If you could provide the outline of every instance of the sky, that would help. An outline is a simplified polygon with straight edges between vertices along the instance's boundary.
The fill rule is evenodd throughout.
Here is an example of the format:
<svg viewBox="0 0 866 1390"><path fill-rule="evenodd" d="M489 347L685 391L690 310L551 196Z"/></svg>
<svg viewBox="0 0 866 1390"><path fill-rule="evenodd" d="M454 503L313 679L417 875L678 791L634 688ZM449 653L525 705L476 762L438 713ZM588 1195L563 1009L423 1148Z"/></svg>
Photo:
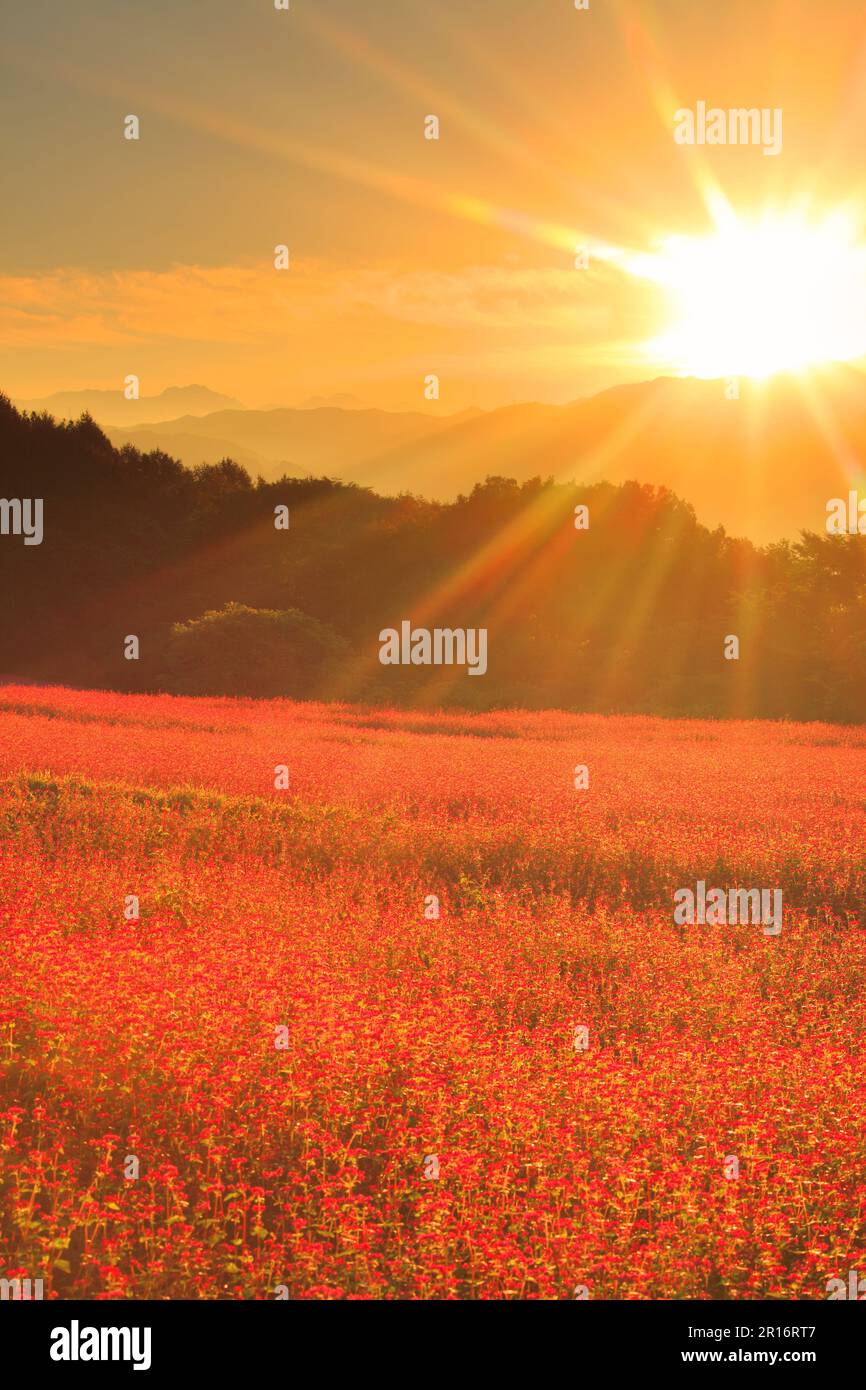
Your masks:
<svg viewBox="0 0 866 1390"><path fill-rule="evenodd" d="M28 400L59 390L117 387L133 372L144 395L196 381L259 408L337 398L388 409L448 412L528 400L562 402L671 369L662 345L672 311L670 286L634 270L668 237L706 237L723 206L742 218L791 207L818 217L842 206L860 227L866 141L866 6L846 0L699 0L591 0L587 11L570 0L294 0L286 13L267 0L30 1L3 13L0 63L3 223L0 233L0 391ZM687 147L674 142L674 112L700 103L783 110L783 148L774 158L753 146ZM289 246L289 270L274 269L274 247ZM124 139L124 118L140 118L140 140ZM439 140L423 138L428 115L439 117ZM439 399L424 397L429 375L439 377ZM576 248L589 247L589 264L575 268Z"/></svg>

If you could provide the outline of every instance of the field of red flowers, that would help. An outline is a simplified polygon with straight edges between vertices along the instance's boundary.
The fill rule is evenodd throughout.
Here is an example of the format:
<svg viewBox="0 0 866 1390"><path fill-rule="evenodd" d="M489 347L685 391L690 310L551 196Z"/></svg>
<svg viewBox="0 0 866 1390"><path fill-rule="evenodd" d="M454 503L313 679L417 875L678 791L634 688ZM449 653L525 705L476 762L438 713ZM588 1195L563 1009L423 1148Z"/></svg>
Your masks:
<svg viewBox="0 0 866 1390"><path fill-rule="evenodd" d="M574 1298L826 1298L827 1280L866 1266L866 729L547 714L421 715L330 705L140 697L9 686L0 688L0 1275L43 1278L46 1298ZM777 887L784 892L784 927L675 925L672 893L701 879L712 885ZM587 767L589 786L575 787L575 766Z"/></svg>

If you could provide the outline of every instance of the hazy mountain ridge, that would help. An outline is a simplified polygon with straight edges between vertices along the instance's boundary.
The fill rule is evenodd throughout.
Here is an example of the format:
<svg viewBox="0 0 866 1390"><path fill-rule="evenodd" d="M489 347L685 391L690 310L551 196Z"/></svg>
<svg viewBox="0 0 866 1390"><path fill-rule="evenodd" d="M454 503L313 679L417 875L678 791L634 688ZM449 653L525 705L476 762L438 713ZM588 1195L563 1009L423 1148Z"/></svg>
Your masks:
<svg viewBox="0 0 866 1390"><path fill-rule="evenodd" d="M635 480L665 486L689 499L702 523L762 542L824 527L827 501L863 481L866 452L866 379L856 367L838 367L812 374L806 386L784 375L763 384L741 381L739 399L729 399L723 381L667 378L621 386L566 405L526 403L448 415L335 407L214 410L200 416L192 413L128 428L104 426L113 443L162 450L191 466L230 457L270 481L282 475L328 475L393 495L407 492L447 502L490 474L524 480L539 475L583 482Z"/></svg>
<svg viewBox="0 0 866 1390"><path fill-rule="evenodd" d="M101 424L123 425L159 422L166 419L166 412L180 410L189 415L198 416L229 408L242 408L237 400L204 386L194 384L185 386L173 386L153 395L142 395L137 399L127 400L122 390L104 389L89 389L57 392L45 397L29 400L14 397L14 402L20 409L38 412L46 411L58 418L77 418L83 413L88 413Z"/></svg>
<svg viewBox="0 0 866 1390"><path fill-rule="evenodd" d="M312 477L254 482L237 462L190 470L165 454L116 449L93 419L65 422L19 412L0 394L0 492L8 499L39 499L38 527L32 525L33 508L6 503L0 558L0 585L15 599L0 610L0 670L33 679L115 689L182 689L187 674L212 662L210 693L274 693L248 681L270 661L270 635L311 644L310 661L338 648L343 654L317 690L323 697L430 706L574 708L696 715L861 720L866 671L863 615L866 590L866 537L813 531L794 544L760 547L700 525L691 506L670 491L637 482L580 484L489 478L449 505L406 495L386 497L353 484ZM489 632L490 663L482 683L469 670L401 663L383 673L378 634L423 619L423 626ZM174 642L184 624L201 619L183 653ZM308 694L279 668L277 691ZM126 658L123 633L141 642L135 660ZM730 633L742 644L736 661L725 660ZM232 639L213 646L214 624ZM291 671L304 672L307 661L295 652Z"/></svg>
<svg viewBox="0 0 866 1390"><path fill-rule="evenodd" d="M221 410L202 417L189 415L153 425L146 431L105 428L115 446L132 443L141 448L160 448L190 466L205 462L217 462L227 454L271 480L287 471L302 475L324 473L364 483L393 457L396 465L408 450L472 417L470 412L438 418L417 412L390 412L374 409L349 410L333 406L313 408L278 408L270 410ZM396 491L417 490L403 468Z"/></svg>

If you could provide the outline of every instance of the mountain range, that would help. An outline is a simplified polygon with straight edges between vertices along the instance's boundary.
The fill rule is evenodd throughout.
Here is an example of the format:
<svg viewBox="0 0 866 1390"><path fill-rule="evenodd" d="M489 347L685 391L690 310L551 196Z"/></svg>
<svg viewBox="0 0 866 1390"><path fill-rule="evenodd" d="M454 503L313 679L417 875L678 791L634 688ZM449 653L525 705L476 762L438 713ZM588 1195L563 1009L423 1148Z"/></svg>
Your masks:
<svg viewBox="0 0 866 1390"><path fill-rule="evenodd" d="M41 413L45 411L58 418L76 418L87 412L101 425L131 426L143 423L164 421L180 412L194 416L200 416L222 409L240 408L240 403L235 399L200 385L189 385L181 387L170 387L154 395L143 395L128 401L122 389L90 389L60 392L36 400L14 399L17 408Z"/></svg>
<svg viewBox="0 0 866 1390"><path fill-rule="evenodd" d="M761 543L824 528L827 501L863 483L866 452L866 379L860 368L837 365L802 380L783 374L761 384L742 379L736 399L722 381L664 378L617 387L565 405L526 403L449 415L331 407L297 409L188 408L181 415L119 427L96 398L118 393L66 393L71 398L88 398L90 411L116 445L132 443L144 450L160 449L191 466L229 457L270 481L280 476L328 475L391 495L409 492L446 502L491 474L523 480L537 475L584 482L634 480L666 486L691 502L700 522ZM206 388L187 386L138 403L141 407L194 392L197 406L208 405Z"/></svg>

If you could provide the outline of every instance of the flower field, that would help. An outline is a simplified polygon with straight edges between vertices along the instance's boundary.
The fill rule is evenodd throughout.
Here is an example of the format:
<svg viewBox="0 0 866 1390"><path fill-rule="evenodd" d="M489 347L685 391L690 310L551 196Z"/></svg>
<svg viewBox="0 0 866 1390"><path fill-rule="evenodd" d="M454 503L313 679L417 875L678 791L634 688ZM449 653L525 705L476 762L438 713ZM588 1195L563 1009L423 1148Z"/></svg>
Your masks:
<svg viewBox="0 0 866 1390"><path fill-rule="evenodd" d="M0 689L0 1276L43 1278L46 1298L574 1298L826 1298L827 1280L866 1266L866 729L524 713L417 715L348 706L136 696L6 685ZM696 882L783 890L784 926L776 938L754 925L675 925L673 892ZM575 767L588 769L588 787L575 787Z"/></svg>

